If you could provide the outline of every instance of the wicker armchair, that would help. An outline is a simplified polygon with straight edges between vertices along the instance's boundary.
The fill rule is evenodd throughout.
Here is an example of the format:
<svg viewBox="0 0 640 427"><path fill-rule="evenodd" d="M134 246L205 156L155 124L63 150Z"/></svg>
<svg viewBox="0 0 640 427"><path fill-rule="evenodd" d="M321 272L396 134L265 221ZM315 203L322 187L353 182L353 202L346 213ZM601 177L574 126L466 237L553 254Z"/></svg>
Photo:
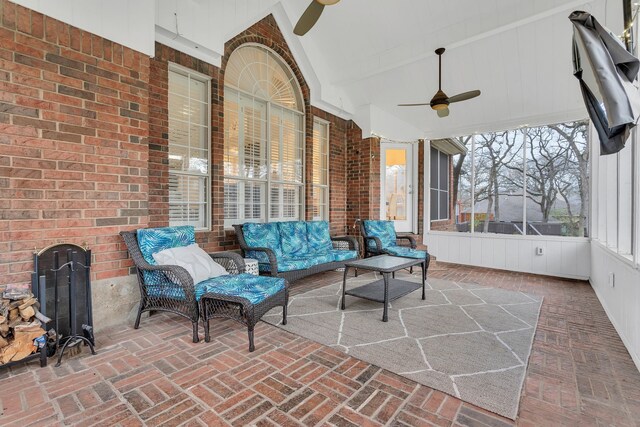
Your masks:
<svg viewBox="0 0 640 427"><path fill-rule="evenodd" d="M360 231L363 238L364 252L364 257L374 256L376 255L387 254L383 246L381 239L377 236L372 234L368 234L364 224L366 220L364 221L359 221ZM395 233L395 242L400 243L397 241L406 241L402 246L407 246L413 249L417 248L416 240L412 235L406 234L399 234Z"/></svg>
<svg viewBox="0 0 640 427"><path fill-rule="evenodd" d="M130 255L135 265L141 297L134 328L138 329L143 311L163 311L175 313L187 318L192 322L193 330L193 343L198 342L198 322L200 318L199 306L196 297L193 279L183 267L171 265L152 265L145 260L138 243L136 231L126 231L121 233ZM212 259L222 266L231 274L243 274L245 267L243 258L235 252L220 252L211 254Z"/></svg>
<svg viewBox="0 0 640 427"><path fill-rule="evenodd" d="M376 220L360 220L360 229L364 243L364 249L365 257L385 254L393 256L415 259L425 259L425 266L423 270L423 274L426 281L426 274L430 261L430 254L425 250L418 250L414 237L409 235L397 235L392 221ZM407 240L410 246L397 244L403 240ZM408 270L413 273L413 266Z"/></svg>

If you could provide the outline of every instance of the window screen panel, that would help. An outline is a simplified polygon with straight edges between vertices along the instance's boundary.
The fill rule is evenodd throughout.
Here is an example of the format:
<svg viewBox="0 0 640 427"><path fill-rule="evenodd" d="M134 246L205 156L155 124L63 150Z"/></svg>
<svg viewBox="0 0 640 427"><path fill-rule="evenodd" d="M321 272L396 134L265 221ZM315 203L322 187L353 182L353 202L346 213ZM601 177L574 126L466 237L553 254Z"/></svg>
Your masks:
<svg viewBox="0 0 640 427"><path fill-rule="evenodd" d="M438 188L439 182L439 176L438 172L439 162L439 152L435 148L431 148L430 157L430 188Z"/></svg>
<svg viewBox="0 0 640 427"><path fill-rule="evenodd" d="M449 209L449 201L448 199L449 193L444 191L440 191L439 194L439 219L444 220L444 219L448 219Z"/></svg>
<svg viewBox="0 0 640 427"><path fill-rule="evenodd" d="M437 220L438 218L439 207L438 209L439 202L439 194L438 190L434 189L430 189L430 216L431 220Z"/></svg>
<svg viewBox="0 0 640 427"><path fill-rule="evenodd" d="M445 153L439 152L439 182L438 189L442 191L448 191L449 173L449 157Z"/></svg>

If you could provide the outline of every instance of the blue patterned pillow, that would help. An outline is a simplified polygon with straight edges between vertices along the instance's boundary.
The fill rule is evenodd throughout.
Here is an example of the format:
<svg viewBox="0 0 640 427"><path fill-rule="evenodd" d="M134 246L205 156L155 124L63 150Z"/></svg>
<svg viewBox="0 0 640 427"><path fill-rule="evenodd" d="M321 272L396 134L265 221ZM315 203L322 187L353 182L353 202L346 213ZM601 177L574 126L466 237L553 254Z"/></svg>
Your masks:
<svg viewBox="0 0 640 427"><path fill-rule="evenodd" d="M144 258L149 264L156 265L153 254L171 248L187 246L195 243L195 234L193 226L177 226L173 227L151 228L137 230L137 238L140 249Z"/></svg>
<svg viewBox="0 0 640 427"><path fill-rule="evenodd" d="M250 247L265 247L273 250L277 256L282 256L282 249L280 241L280 236L278 227L278 223L245 223L243 226L243 233L246 244ZM268 262L265 254L262 252L251 256L259 258L264 257L265 259L259 259L259 261Z"/></svg>
<svg viewBox="0 0 640 427"><path fill-rule="evenodd" d="M326 221L310 221L306 222L309 252L324 252L331 251L333 248L329 230L329 223Z"/></svg>
<svg viewBox="0 0 640 427"><path fill-rule="evenodd" d="M282 222L278 223L279 227L282 249L283 254L288 257L294 257L300 255L306 255L309 250L307 235L307 229L305 221L292 221L290 222Z"/></svg>
<svg viewBox="0 0 640 427"><path fill-rule="evenodd" d="M377 237L381 240L382 248L396 245L396 235L393 221L377 220L366 220L363 222L365 231L368 236L373 236ZM372 239L369 244L371 247L375 247L375 244Z"/></svg>

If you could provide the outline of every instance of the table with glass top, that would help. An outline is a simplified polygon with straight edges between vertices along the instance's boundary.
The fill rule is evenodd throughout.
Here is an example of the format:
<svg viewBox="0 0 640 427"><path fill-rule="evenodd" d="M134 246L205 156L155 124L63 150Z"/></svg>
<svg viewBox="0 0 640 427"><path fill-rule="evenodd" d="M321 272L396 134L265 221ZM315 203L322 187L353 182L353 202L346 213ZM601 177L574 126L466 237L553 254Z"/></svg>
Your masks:
<svg viewBox="0 0 640 427"><path fill-rule="evenodd" d="M388 308L389 302L395 300L416 290L422 288L422 300L425 300L426 264L426 259L420 259L404 258L385 255L381 255L368 258L346 262L343 279L342 290L341 309L345 311L345 303L346 295L353 296L373 301L384 303L383 314L383 322L388 322ZM382 274L383 278L353 289L347 290L347 275L350 268L358 270L363 270L374 271ZM417 283L399 279L395 279L395 272L412 267L413 266L422 265L422 278L421 283Z"/></svg>

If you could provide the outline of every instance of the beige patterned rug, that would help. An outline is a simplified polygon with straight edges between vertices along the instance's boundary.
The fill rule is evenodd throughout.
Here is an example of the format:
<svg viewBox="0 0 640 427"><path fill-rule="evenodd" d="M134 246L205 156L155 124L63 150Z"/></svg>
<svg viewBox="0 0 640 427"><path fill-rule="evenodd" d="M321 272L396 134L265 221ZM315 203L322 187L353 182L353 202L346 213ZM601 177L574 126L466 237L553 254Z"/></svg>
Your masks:
<svg viewBox="0 0 640 427"><path fill-rule="evenodd" d="M287 326L280 325L281 319L275 310L264 316L263 320L296 334L343 351L353 356L511 419L516 418L522 388L542 301L541 297L520 292L429 278L425 300L420 299L422 291L418 290L390 303L389 322L382 322L382 304L347 295L345 312L339 309L341 289L341 282L292 297L290 301ZM374 272L356 278L350 277L347 282L348 290L381 277ZM407 274L396 275L404 280L420 282L419 274Z"/></svg>

